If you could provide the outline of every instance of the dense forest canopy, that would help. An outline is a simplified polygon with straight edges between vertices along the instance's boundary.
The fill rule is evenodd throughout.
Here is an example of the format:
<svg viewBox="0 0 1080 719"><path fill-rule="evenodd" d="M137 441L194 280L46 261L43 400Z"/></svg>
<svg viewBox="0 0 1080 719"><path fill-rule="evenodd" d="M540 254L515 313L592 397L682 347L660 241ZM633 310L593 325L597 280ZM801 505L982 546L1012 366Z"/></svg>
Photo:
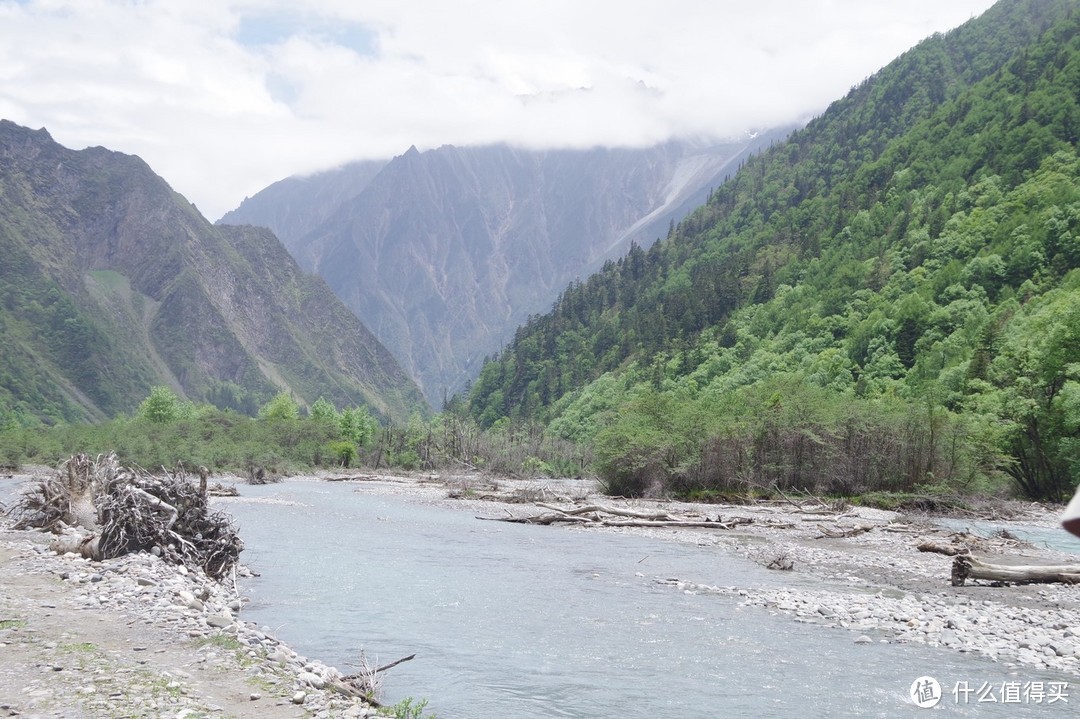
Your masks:
<svg viewBox="0 0 1080 719"><path fill-rule="evenodd" d="M862 84L790 139L751 159L695 213L649 249L634 246L627 256L565 290L549 314L531 319L499 356L487 361L466 402L471 415L485 427L512 420L539 420L563 437L593 445L599 470L614 491L633 493L667 489L705 493L760 485L837 492L991 486L1005 476L1028 497L1060 499L1076 485L1080 472L1080 97L1080 13L1073 2L1029 0L1000 3L978 19L925 41Z"/></svg>

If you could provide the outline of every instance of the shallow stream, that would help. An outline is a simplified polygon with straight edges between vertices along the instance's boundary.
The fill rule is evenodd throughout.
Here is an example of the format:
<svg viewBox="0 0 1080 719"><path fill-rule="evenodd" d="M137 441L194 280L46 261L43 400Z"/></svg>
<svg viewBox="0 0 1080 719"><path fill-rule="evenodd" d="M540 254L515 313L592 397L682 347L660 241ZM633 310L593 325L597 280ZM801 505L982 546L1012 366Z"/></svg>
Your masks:
<svg viewBox="0 0 1080 719"><path fill-rule="evenodd" d="M246 545L245 562L262 576L245 581L243 589L252 599L243 616L268 628L300 652L348 671L361 650L382 664L415 652L416 658L385 673L384 699L391 704L407 696L427 698L440 719L705 717L894 717L921 713L907 696L913 680L925 674L937 678L945 695L934 716L1064 716L1080 698L1052 705L961 702L951 692L957 682L1002 687L1004 682L1061 681L1028 669L1014 674L998 663L952 652L914 645L856 644L851 632L800 623L760 608L740 607L737 597L687 594L653 580L670 577L707 584L739 587L792 586L812 581L796 573L771 572L719 549L617 534L479 521L469 512L384 493L372 485L291 481L282 484L242 488L243 498L221 504L237 518Z"/></svg>

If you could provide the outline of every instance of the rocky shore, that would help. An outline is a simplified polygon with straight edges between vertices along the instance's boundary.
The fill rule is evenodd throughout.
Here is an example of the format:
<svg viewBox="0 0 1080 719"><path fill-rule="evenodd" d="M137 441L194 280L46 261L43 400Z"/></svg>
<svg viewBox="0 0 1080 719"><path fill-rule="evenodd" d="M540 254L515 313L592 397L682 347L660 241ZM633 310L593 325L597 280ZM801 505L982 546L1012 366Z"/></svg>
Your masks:
<svg viewBox="0 0 1080 719"><path fill-rule="evenodd" d="M0 717L165 717L183 719L206 717L304 717L353 719L377 715L376 709L333 688L342 675L338 670L302 656L276 640L268 631L240 619L241 598L233 587L143 553L95 563L70 554L59 556L46 548L51 536L38 532L12 530L0 527Z"/></svg>
<svg viewBox="0 0 1080 719"><path fill-rule="evenodd" d="M998 585L970 580L963 586L951 586L951 557L917 551L917 545L928 538L948 537L952 532L934 525L928 518L897 534L887 530L901 519L895 514L856 508L838 526L872 526L876 529L849 538L824 538L815 523L796 523L793 529L748 530L748 539L731 541L732 549L763 563L780 555L799 573L820 580L821 588L778 589L713 586L672 581L679 590L737 595L744 604L787 614L796 620L851 631L856 642L912 642L977 654L1013 667L1025 667L1080 676L1080 586L1060 584ZM975 540L974 555L997 563L1030 565L1068 563L1080 565L1080 558L1017 540ZM1023 517L1003 524L1052 526L1056 513L1043 509L1032 509Z"/></svg>

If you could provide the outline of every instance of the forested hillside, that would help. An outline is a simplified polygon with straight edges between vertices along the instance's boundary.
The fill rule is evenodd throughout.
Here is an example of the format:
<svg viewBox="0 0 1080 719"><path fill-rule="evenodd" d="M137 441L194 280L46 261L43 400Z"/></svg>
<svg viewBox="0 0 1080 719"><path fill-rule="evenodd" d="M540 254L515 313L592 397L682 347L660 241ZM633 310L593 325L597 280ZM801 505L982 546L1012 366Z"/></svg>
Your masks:
<svg viewBox="0 0 1080 719"><path fill-rule="evenodd" d="M1029 497L1061 499L1080 477L1080 116L1080 14L1075 3L1061 0L1006 1L948 34L931 37L856 88L791 139L751 159L695 213L647 251L637 248L593 277L568 287L549 314L532 319L497 358L487 362L468 399L470 413L486 426L505 418L540 419L564 437L594 444L600 471L614 491L633 493L662 489L701 493L770 486L842 493L880 489L903 491L990 485L1004 476Z"/></svg>

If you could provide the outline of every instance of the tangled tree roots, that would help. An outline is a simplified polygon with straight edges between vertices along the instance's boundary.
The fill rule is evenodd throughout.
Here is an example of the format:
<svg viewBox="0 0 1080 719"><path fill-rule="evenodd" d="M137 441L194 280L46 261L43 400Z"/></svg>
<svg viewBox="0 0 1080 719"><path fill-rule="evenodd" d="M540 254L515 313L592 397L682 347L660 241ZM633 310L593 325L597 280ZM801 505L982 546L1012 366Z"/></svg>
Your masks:
<svg viewBox="0 0 1080 719"><path fill-rule="evenodd" d="M227 514L209 511L204 471L199 484L190 482L182 466L159 477L136 468L121 468L114 454L94 459L81 453L63 463L56 474L29 487L7 512L15 518L16 529L36 528L61 534L74 527L76 533L54 543L57 549L77 552L96 560L115 558L131 552L149 551L172 563L203 569L208 576L219 579L227 575L237 563L242 544Z"/></svg>

